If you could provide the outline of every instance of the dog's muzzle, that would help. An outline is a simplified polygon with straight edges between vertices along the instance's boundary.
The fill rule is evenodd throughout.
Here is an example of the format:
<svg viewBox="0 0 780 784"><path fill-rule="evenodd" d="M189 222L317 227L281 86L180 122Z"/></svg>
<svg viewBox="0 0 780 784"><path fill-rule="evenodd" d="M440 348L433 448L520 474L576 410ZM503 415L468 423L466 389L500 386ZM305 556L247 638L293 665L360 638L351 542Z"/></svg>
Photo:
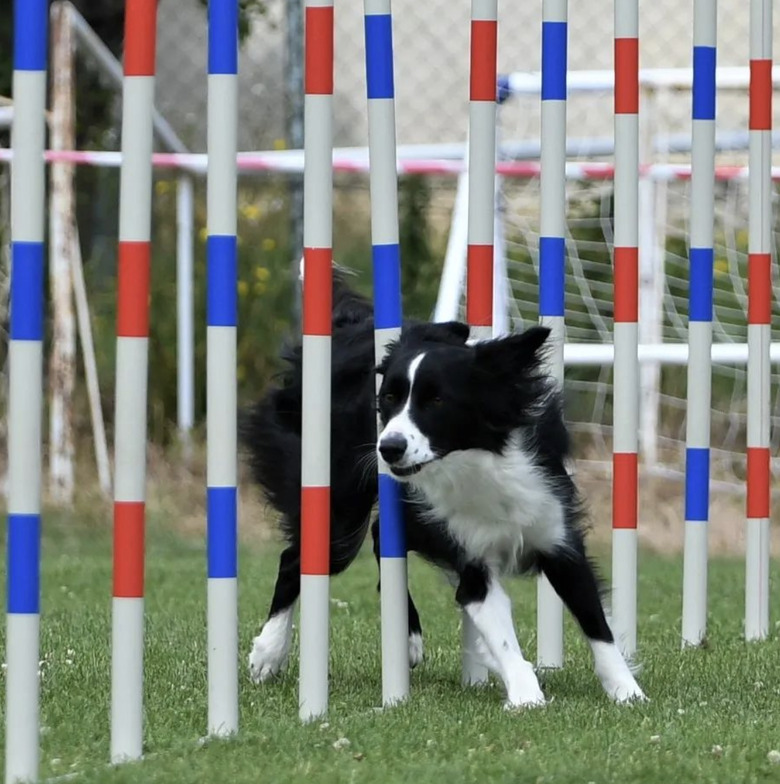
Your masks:
<svg viewBox="0 0 780 784"><path fill-rule="evenodd" d="M378 444L378 450L382 458L387 465L392 475L398 478L406 478L418 473L421 469L431 461L426 461L409 465L404 463L408 448L408 442L406 437L400 433L392 432L382 436Z"/></svg>

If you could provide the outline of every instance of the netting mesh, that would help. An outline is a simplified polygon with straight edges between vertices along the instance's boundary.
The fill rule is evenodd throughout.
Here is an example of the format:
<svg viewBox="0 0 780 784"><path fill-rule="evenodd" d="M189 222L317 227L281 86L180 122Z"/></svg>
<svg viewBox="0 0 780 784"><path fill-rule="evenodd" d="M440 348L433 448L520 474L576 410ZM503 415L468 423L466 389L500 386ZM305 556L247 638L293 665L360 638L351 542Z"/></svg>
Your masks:
<svg viewBox="0 0 780 784"><path fill-rule="evenodd" d="M567 183L567 242L566 319L567 343L612 343L613 295L611 266L613 189L610 181ZM688 218L690 211L690 182L649 182L654 211L653 241L660 248L644 286L651 294L643 298L640 321L657 323L656 341L667 343L687 342L688 300ZM717 343L745 343L747 339L747 181L734 179L716 184L715 275L713 338ZM539 180L504 179L502 186L511 313L514 327L527 326L538 319ZM732 483L744 477L746 425L746 366L716 364L713 369L712 434L712 476ZM663 469L681 471L684 457L686 397L686 367L647 365L643 367L643 406L658 404L654 445L643 445ZM596 367L571 367L566 372L567 413L575 431L599 458L609 453L611 432L612 368L607 365ZM780 371L774 364L771 381L771 441L773 455L780 450ZM776 217L773 235L773 253L775 258L780 227ZM780 322L772 323L772 342L780 342ZM780 286L776 273L773 278L774 300L780 299ZM773 465L775 475L780 475L777 459ZM657 312L648 312L655 304Z"/></svg>
<svg viewBox="0 0 780 784"><path fill-rule="evenodd" d="M399 142L406 144L464 140L468 113L469 2L465 0L393 0L395 64ZM204 7L195 2L164 2L160 4L158 28L157 105L184 140L196 150L206 149L206 20ZM285 111L285 3L280 0L267 0L267 14L256 19L240 57L240 144L242 149L269 149L284 136ZM335 141L338 146L365 145L367 137L362 3L337 3L335 19L336 94ZM640 4L641 68L691 67L693 4L670 0ZM569 65L572 70L612 68L612 4L582 2L569 4ZM540 69L541 3L499 3L499 72L531 71ZM744 0L720 0L718 5L721 22L718 34L718 65L725 66L747 65L749 17ZM588 136L611 135L611 106L609 96L601 96L572 107L569 126L573 135ZM539 102L529 101L506 109L518 134L539 135ZM719 111L719 124L725 128L746 128L746 103L742 97L724 98ZM680 104L673 104L670 119L679 128L689 115Z"/></svg>

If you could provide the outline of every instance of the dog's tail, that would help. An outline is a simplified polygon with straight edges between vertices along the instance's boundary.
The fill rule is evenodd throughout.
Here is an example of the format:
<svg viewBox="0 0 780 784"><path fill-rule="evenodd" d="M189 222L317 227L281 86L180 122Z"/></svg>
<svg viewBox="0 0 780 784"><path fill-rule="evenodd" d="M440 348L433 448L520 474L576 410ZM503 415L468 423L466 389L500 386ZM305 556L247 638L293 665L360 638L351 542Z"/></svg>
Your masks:
<svg viewBox="0 0 780 784"><path fill-rule="evenodd" d="M278 510L295 517L300 505L300 471L302 428L302 347L300 337L296 336L281 347L280 354L282 365L272 384L257 403L240 411L238 423L239 436L254 482L262 487L270 503ZM355 430L355 403L359 400L361 409L372 410L370 394L364 400L365 390L373 391L373 310L371 301L350 287L347 279L354 273L334 263L333 270L332 308L334 349L340 359L334 367L334 386L349 404L334 399L332 414L335 432L343 431L348 423L350 434ZM351 447L338 440L334 444L334 456L340 464L351 465L350 454L340 454ZM359 430L358 444L363 445L370 441L370 435Z"/></svg>

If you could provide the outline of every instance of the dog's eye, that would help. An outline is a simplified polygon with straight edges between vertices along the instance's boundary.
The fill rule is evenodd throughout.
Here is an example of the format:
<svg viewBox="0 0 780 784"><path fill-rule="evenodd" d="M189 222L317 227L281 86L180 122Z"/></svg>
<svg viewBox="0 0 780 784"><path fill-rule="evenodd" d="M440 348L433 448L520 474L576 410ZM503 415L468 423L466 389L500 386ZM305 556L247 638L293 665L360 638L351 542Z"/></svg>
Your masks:
<svg viewBox="0 0 780 784"><path fill-rule="evenodd" d="M441 396L437 395L433 397L431 401L433 405L438 406L442 404L443 402Z"/></svg>
<svg viewBox="0 0 780 784"><path fill-rule="evenodd" d="M391 405L395 404L396 400L396 396L390 392L385 392L382 397L382 402L386 405Z"/></svg>

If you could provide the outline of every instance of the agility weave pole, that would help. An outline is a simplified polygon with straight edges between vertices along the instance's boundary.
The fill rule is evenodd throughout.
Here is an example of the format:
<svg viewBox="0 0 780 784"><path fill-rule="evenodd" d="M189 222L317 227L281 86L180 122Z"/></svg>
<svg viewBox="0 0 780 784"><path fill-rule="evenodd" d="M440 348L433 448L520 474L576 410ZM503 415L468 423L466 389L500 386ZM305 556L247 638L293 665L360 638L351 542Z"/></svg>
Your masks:
<svg viewBox="0 0 780 784"><path fill-rule="evenodd" d="M207 605L208 689L208 734L219 736L229 735L238 731L238 620L237 597L237 386L236 363L237 341L237 183L238 63L238 0L208 0L208 110L207 235L207 553L208 567Z"/></svg>
<svg viewBox="0 0 780 784"><path fill-rule="evenodd" d="M699 645L705 637L707 625L708 526L709 508L711 385L712 371L711 351L712 343L714 260L714 209L717 12L716 0L695 0L693 54L691 205L690 223L688 344L685 494L685 525L681 645Z"/></svg>
<svg viewBox="0 0 780 784"><path fill-rule="evenodd" d="M566 151L568 0L544 0L542 12L542 49L540 197L539 282L539 307L540 323L551 329L548 370L561 388L564 380L563 349L565 337L565 291L566 251L565 247L566 191L565 169ZM559 668L563 666L563 604L545 576L541 574L537 582L537 665L541 668Z"/></svg>
<svg viewBox="0 0 780 784"><path fill-rule="evenodd" d="M156 0L128 0L125 11L125 43L121 143L123 159L120 173L115 416L114 557L112 629L111 762L137 759L142 756L143 734L144 567L148 347L151 244L152 153L153 143L152 120L155 74Z"/></svg>
<svg viewBox="0 0 780 784"><path fill-rule="evenodd" d="M323 715L328 709L330 531L330 455L332 288L332 169L333 125L333 0L307 0L305 5L304 194L304 256L302 366L303 379L302 432L307 435L302 440L300 646L299 715L304 722Z"/></svg>
<svg viewBox="0 0 780 784"><path fill-rule="evenodd" d="M15 103L12 143L16 157L12 168L11 229L11 261L8 430L7 637L5 779L8 783L37 779L39 762L39 678L40 548L43 310L45 184L43 154L45 139L45 108L47 83L48 3L44 0L14 0L13 92Z"/></svg>
<svg viewBox="0 0 780 784"><path fill-rule="evenodd" d="M770 507L770 353L772 306L771 242L772 232L771 138L772 126L772 0L750 0L749 172L748 323L748 372L746 583L745 634L747 640L765 639L769 632L769 529Z"/></svg>
<svg viewBox="0 0 780 784"><path fill-rule="evenodd" d="M614 335L613 458L612 623L616 640L625 654L632 655L636 649L637 567L637 466L639 387L638 339L638 286L639 92L638 0L615 0L615 29L614 52L615 84L614 98L615 148L614 219Z"/></svg>
<svg viewBox="0 0 780 784"><path fill-rule="evenodd" d="M375 360L378 366L385 355L388 343L399 337L402 324L401 285L396 158L394 67L391 0L364 0L365 50L369 143L372 250L375 336ZM379 501L382 668L382 701L385 706L405 699L409 693L409 656L406 545L399 484L390 474L381 456L377 456ZM378 376L376 382L377 393L382 379Z"/></svg>
<svg viewBox="0 0 780 784"><path fill-rule="evenodd" d="M495 205L497 75L497 0L472 0L470 28L470 74L469 97L467 258L466 315L473 339L485 339L493 337L494 214ZM462 679L466 685L486 682L488 675L487 669L474 655L479 635L470 618L462 611Z"/></svg>

